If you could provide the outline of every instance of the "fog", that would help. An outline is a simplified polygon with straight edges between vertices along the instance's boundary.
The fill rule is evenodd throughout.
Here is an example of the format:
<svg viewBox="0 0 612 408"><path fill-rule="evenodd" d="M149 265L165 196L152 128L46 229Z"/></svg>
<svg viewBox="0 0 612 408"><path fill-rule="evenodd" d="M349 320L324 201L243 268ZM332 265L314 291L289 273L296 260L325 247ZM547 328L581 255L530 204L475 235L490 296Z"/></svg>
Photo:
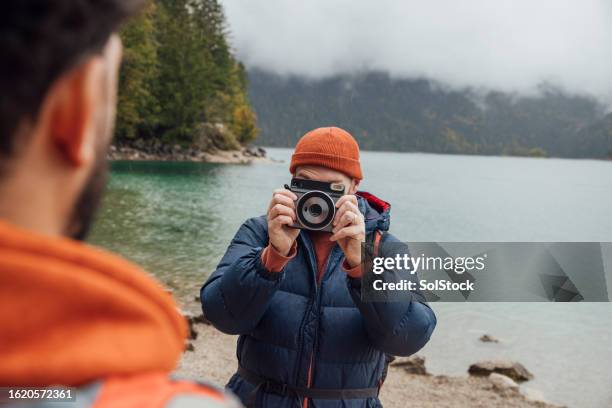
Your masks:
<svg viewBox="0 0 612 408"><path fill-rule="evenodd" d="M259 68L285 75L290 74L319 78L341 73L356 73L372 70L381 70L402 78L428 78L452 87L502 90L507 92L532 93L540 83L548 83L573 93L587 94L612 101L612 1L596 0L442 0L420 1L309 0L300 2L287 0L222 0L228 18L232 44L239 58L250 68Z"/></svg>

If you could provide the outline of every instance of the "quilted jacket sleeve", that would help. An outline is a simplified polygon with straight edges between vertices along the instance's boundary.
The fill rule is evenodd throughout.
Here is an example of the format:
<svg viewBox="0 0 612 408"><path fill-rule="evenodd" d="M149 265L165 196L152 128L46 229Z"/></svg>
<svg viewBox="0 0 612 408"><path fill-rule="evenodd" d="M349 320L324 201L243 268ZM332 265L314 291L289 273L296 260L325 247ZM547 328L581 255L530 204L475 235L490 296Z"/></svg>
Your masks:
<svg viewBox="0 0 612 408"><path fill-rule="evenodd" d="M270 300L278 288L284 276L283 272L270 272L262 265L261 254L268 241L265 218L250 218L240 228L233 239L216 269L201 289L201 300L203 312L208 320L220 331L230 334L247 334L256 327L266 310Z"/></svg>
<svg viewBox="0 0 612 408"><path fill-rule="evenodd" d="M374 347L388 354L400 356L407 356L415 353L419 350L428 342L437 322L434 312L426 303L424 298L419 291L411 292L402 295L402 301L374 302L369 302L361 300L361 278L348 278L349 291L353 300L363 316L365 328ZM399 243L398 239L386 233L385 242L394 242ZM410 279L417 280L416 275L412 275ZM383 252L382 256L394 256Z"/></svg>

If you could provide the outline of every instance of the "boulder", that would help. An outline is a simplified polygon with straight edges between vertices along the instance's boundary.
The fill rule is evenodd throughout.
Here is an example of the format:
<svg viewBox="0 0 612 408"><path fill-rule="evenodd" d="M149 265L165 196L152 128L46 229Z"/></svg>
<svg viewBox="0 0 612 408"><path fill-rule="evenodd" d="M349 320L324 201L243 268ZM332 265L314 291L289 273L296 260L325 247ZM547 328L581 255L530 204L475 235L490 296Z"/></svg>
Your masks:
<svg viewBox="0 0 612 408"><path fill-rule="evenodd" d="M510 389L515 390L519 388L518 384L512 379L508 376L493 372L489 375L488 379L492 384L494 388L501 391Z"/></svg>
<svg viewBox="0 0 612 408"><path fill-rule="evenodd" d="M146 144L144 140L142 139L138 139L134 142L133 146L135 149L144 150L146 146Z"/></svg>
<svg viewBox="0 0 612 408"><path fill-rule="evenodd" d="M197 324L205 324L209 325L211 323L204 317L203 313L195 314L188 311L180 311L180 312L186 320L188 324L189 330L189 339L196 339L198 334L194 326Z"/></svg>
<svg viewBox="0 0 612 408"><path fill-rule="evenodd" d="M521 394L529 401L535 402L537 403L546 404L547 402L543 394L539 390L528 388L524 388L526 389L521 390Z"/></svg>
<svg viewBox="0 0 612 408"><path fill-rule="evenodd" d="M488 376L492 373L498 373L509 377L515 381L520 382L528 381L534 377L522 364L506 360L497 360L495 361L484 361L473 364L469 367L468 371L470 375L479 376Z"/></svg>
<svg viewBox="0 0 612 408"><path fill-rule="evenodd" d="M430 375L427 371L425 365L425 358L417 355L412 355L414 356L398 358L391 362L390 365L396 367L400 367L404 369L408 373L418 375Z"/></svg>
<svg viewBox="0 0 612 408"><path fill-rule="evenodd" d="M488 334L484 334L478 339L482 342L491 343L499 343L499 339L496 338Z"/></svg>
<svg viewBox="0 0 612 408"><path fill-rule="evenodd" d="M250 146L243 149L243 152L245 156L250 157L262 158L266 157L266 152L263 148L254 146Z"/></svg>

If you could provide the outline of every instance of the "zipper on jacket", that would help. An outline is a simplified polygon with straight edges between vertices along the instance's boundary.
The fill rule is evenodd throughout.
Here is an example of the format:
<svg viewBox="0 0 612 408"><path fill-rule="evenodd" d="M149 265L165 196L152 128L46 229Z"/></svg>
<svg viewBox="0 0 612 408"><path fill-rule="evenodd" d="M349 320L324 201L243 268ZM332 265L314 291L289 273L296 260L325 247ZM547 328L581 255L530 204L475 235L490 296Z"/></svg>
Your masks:
<svg viewBox="0 0 612 408"><path fill-rule="evenodd" d="M314 280L311 282L314 283L315 296L309 299L304 315L301 327L298 348L299 351L297 361L300 362L304 352L304 328L311 313L318 294L316 278L316 259L314 259L314 250L312 242L308 236L303 232L301 232L298 237L300 239L305 251L307 255L307 260L311 270L314 271ZM297 385L298 381L299 378L301 365L296 363L294 378Z"/></svg>
<svg viewBox="0 0 612 408"><path fill-rule="evenodd" d="M313 347L310 354L308 371L307 388L312 388L312 381L314 373L315 359L315 355L318 345L318 335L320 320L321 296L322 292L321 288L324 278L329 274L330 264L336 251L336 247L333 247L328 256L326 262L325 267L319 281L316 279L317 271L315 271L316 288L316 298L317 320L317 324L315 328ZM303 398L302 408L308 408L308 398Z"/></svg>

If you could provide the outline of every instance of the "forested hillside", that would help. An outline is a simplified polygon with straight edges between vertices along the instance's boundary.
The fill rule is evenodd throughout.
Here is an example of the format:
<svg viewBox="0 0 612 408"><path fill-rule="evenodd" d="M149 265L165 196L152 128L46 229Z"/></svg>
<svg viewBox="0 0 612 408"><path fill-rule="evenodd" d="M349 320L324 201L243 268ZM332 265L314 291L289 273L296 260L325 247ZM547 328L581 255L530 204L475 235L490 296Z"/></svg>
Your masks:
<svg viewBox="0 0 612 408"><path fill-rule="evenodd" d="M256 119L248 101L245 69L232 54L227 39L227 30L222 8L217 0L151 0L141 16L124 27L120 34L124 45L124 60L120 74L120 84L116 143L132 144L136 141L151 143L194 146L203 150L220 149L234 149L253 140L257 134Z"/></svg>
<svg viewBox="0 0 612 408"><path fill-rule="evenodd" d="M448 153L487 154L604 158L612 155L612 115L605 116L605 109L595 100L588 97L569 95L551 86L542 86L538 93L530 97L522 97L496 92L483 93L450 90L426 80L391 79L387 74L377 72L354 76L338 76L321 80L308 80L297 77L284 78L265 72L254 70L249 72L250 94L261 128L259 143L272 146L292 146L304 132L315 127L333 124L344 127L353 133L364 149L375 150L414 151Z"/></svg>

